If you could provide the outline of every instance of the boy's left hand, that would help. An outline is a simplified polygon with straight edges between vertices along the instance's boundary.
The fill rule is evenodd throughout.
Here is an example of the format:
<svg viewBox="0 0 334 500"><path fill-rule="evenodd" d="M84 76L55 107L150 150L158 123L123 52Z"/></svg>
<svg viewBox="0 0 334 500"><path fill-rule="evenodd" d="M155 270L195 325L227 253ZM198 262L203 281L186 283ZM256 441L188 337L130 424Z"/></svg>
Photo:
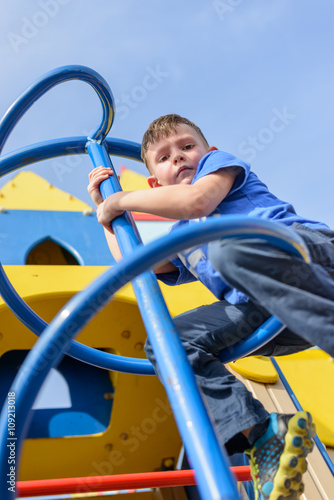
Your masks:
<svg viewBox="0 0 334 500"><path fill-rule="evenodd" d="M117 203L124 193L122 192L118 192L110 196L98 206L97 211L97 218L99 223L108 230L111 231L111 226L110 228L111 221L120 215L122 215L124 211L117 208Z"/></svg>
<svg viewBox="0 0 334 500"><path fill-rule="evenodd" d="M109 177L114 174L111 168L101 166L92 170L89 174L89 184L87 189L94 203L98 206L103 202L103 199L100 190L100 184Z"/></svg>

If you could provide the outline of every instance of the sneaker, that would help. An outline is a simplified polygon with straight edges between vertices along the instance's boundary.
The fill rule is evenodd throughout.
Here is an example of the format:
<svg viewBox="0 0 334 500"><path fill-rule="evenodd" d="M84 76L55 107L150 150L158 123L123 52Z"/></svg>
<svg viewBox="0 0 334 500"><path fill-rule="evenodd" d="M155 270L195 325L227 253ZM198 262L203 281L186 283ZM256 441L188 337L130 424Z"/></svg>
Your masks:
<svg viewBox="0 0 334 500"><path fill-rule="evenodd" d="M268 427L264 434L255 441L253 448L244 452L250 457L251 473L254 484L255 500L291 500L298 499L304 490L302 475L307 470L306 457L312 450L314 445L312 438L315 434L315 426L309 413L304 411L299 411L295 415L271 414Z"/></svg>

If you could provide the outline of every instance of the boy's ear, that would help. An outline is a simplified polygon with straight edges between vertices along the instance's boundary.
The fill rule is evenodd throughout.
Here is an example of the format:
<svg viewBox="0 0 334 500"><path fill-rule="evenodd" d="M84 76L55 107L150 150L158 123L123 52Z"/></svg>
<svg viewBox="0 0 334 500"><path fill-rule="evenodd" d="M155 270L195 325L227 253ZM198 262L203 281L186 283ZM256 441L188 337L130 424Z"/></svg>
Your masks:
<svg viewBox="0 0 334 500"><path fill-rule="evenodd" d="M209 148L207 152L212 152L210 151L218 150L218 148L214 146L213 146L209 147Z"/></svg>
<svg viewBox="0 0 334 500"><path fill-rule="evenodd" d="M155 176L151 176L149 177L148 177L147 181L151 189L152 188L161 187L161 185L158 180Z"/></svg>

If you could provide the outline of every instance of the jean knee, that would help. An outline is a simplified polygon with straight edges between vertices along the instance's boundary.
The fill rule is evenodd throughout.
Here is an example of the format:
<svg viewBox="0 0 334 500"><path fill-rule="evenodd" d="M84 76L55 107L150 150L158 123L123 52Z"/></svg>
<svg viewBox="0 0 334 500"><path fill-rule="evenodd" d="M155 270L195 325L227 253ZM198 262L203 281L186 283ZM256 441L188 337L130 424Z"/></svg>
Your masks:
<svg viewBox="0 0 334 500"><path fill-rule="evenodd" d="M233 239L225 239L221 240L215 241L209 244L208 253L208 257L212 265L216 270L222 274L225 274L237 260L238 256L238 241Z"/></svg>

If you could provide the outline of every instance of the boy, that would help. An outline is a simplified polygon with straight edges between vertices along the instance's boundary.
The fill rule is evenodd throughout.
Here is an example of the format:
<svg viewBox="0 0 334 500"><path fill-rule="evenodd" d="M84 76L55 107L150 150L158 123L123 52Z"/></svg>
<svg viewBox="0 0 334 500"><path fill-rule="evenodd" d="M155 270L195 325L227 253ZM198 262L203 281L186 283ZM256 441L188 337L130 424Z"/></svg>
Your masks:
<svg viewBox="0 0 334 500"><path fill-rule="evenodd" d="M99 189L99 184L111 174L111 170L100 167L91 172L88 190L97 207L98 221L104 226L109 246L115 258L121 257L110 225L111 221L126 210L150 213L179 220L172 229L188 224L194 224L212 215L239 214L257 216L279 221L292 227L303 238L311 253L313 263L308 265L278 249L256 239L249 240L227 239L185 251L171 261L160 265L156 270L159 279L172 285L200 279L220 301L180 315L174 320L194 373L208 404L221 440L230 454L247 451L250 458L257 497L261 500L284 498L298 498L303 491L302 474L306 469L305 458L313 445L314 426L310 414L301 411L294 415L268 414L263 407L220 362L217 357L221 350L248 336L273 313L288 327L277 337L255 353L265 355L279 355L292 353L317 345L334 356L334 234L323 223L307 220L297 215L292 206L275 197L242 160L209 146L201 131L194 123L177 115L166 115L155 120L145 133L142 144L142 157L150 173L148 180L151 190L116 193L103 202ZM155 367L154 353L147 342L145 352Z"/></svg>

